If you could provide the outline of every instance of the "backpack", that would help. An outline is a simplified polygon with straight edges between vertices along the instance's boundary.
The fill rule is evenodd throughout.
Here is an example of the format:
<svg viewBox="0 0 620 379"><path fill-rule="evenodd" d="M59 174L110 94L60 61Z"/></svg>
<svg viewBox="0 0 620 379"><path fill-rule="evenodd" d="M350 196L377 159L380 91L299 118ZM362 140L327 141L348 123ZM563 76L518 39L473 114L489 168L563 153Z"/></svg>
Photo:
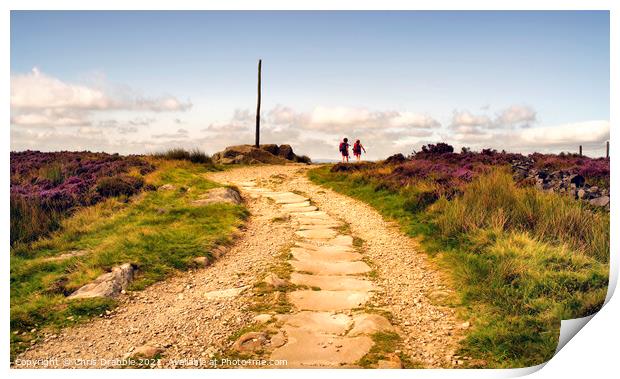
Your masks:
<svg viewBox="0 0 620 379"><path fill-rule="evenodd" d="M339 150L342 154L343 153L346 151L346 144L343 142L341 142L339 146Z"/></svg>
<svg viewBox="0 0 620 379"><path fill-rule="evenodd" d="M354 154L361 154L361 144L355 143L353 146L353 150Z"/></svg>

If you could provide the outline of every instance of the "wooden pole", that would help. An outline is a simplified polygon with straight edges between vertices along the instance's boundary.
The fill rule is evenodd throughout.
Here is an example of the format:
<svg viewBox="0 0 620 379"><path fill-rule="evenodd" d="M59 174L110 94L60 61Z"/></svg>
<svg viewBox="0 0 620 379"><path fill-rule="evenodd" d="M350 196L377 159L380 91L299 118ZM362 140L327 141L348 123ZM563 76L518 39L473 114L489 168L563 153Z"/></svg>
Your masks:
<svg viewBox="0 0 620 379"><path fill-rule="evenodd" d="M258 94L257 101L256 122L255 141L255 145L258 149L260 142L260 119L261 97L261 71L262 61L263 60L259 59L258 64Z"/></svg>
<svg viewBox="0 0 620 379"><path fill-rule="evenodd" d="M582 156L582 145L579 145L579 156Z"/></svg>
<svg viewBox="0 0 620 379"><path fill-rule="evenodd" d="M609 153L610 145L609 141L606 141L606 158L609 158Z"/></svg>

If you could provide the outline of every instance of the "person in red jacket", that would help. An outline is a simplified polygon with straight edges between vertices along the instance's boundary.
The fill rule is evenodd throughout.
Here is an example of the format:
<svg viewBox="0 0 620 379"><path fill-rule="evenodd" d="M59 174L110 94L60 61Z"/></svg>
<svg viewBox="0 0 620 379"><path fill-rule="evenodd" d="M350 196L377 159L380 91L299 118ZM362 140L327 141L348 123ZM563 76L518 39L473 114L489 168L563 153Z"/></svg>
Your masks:
<svg viewBox="0 0 620 379"><path fill-rule="evenodd" d="M354 143L353 148L353 153L356 158L357 161L359 162L361 158L362 150L365 154L366 152L366 151L364 147L361 143L359 139Z"/></svg>
<svg viewBox="0 0 620 379"><path fill-rule="evenodd" d="M342 142L341 142L339 146L339 150L342 156L342 162L345 163L345 160L348 164L349 160L349 149L348 138L344 138Z"/></svg>

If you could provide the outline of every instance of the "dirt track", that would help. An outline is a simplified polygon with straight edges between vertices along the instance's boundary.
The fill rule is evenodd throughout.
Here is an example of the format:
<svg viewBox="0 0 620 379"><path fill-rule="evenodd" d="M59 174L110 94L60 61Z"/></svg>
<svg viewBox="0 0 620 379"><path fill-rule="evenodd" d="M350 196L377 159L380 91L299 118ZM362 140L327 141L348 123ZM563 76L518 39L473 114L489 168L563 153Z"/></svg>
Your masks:
<svg viewBox="0 0 620 379"><path fill-rule="evenodd" d="M87 324L65 330L57 336L51 335L21 355L20 359L59 358L59 364L52 367L114 367L114 362L101 360L122 358L141 346L148 345L161 349L159 367L188 367L174 359L204 359L198 365L205 368L213 368L204 362L229 350L232 343L229 336L252 323L257 313L249 309L255 295L252 286L261 281L274 263L297 237L298 223L267 197L258 195L247 187L242 192L252 215L245 229L233 247L213 265L207 268L184 273L139 292L122 295L118 309ZM243 167L213 174L209 178L222 183L237 184L251 182L257 186L274 191L293 192L307 198L333 220L346 227L346 234L364 241L361 252L366 263L373 269L372 283L376 287L367 305L389 312L392 326L402 339L402 354L425 367L451 367L461 330L452 309L436 305L429 299L444 297L452 292L422 254L417 252L415 242L401 233L395 225L385 221L375 210L360 202L310 183L304 174L308 166L288 165ZM95 359L85 366L75 359Z"/></svg>

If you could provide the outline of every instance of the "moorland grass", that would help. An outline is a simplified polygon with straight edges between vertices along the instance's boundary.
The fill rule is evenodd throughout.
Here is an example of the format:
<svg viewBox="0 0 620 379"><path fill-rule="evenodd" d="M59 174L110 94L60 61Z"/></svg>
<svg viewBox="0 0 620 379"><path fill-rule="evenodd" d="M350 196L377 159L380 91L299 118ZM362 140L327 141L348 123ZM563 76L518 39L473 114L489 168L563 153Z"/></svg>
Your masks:
<svg viewBox="0 0 620 379"><path fill-rule="evenodd" d="M182 148L174 148L161 152L154 153L153 156L160 159L177 160L183 160L188 161L194 163L205 164L209 166L213 166L213 162L210 156L204 152L198 149L186 150Z"/></svg>
<svg viewBox="0 0 620 379"><path fill-rule="evenodd" d="M128 262L138 265L138 273L130 289L138 290L164 278L176 271L192 267L194 257L207 256L214 245L227 243L235 229L240 226L247 213L243 206L218 203L200 207L191 206L190 202L202 193L219 185L203 178L208 167L184 161L163 161L157 163L158 169L144 178L146 182L153 185L174 184L176 190L144 192L129 199L125 197L111 198L93 206L80 209L72 216L63 220L60 229L48 237L29 244L17 244L11 250L11 356L26 347L29 341L36 338L39 331L45 327L55 328L81 321L103 313L114 305L114 301L99 299L67 300L65 296L116 265ZM62 260L47 259L71 251L86 251L86 254ZM30 329L38 329L33 334Z"/></svg>
<svg viewBox="0 0 620 379"><path fill-rule="evenodd" d="M398 221L407 234L420 238L425 251L453 280L459 296L457 304L461 316L471 321L471 327L461 345L460 354L486 360L488 367L521 367L539 364L551 358L558 344L560 320L590 315L600 309L607 293L609 246L609 214L591 209L577 201L531 189L515 187L508 173L500 169L478 179L466 187L463 194L450 200L443 199L429 205L423 194L432 183L423 182L396 190L389 190L380 182L357 173L334 173L326 166L309 171L309 176L312 181L368 203L385 217Z"/></svg>

